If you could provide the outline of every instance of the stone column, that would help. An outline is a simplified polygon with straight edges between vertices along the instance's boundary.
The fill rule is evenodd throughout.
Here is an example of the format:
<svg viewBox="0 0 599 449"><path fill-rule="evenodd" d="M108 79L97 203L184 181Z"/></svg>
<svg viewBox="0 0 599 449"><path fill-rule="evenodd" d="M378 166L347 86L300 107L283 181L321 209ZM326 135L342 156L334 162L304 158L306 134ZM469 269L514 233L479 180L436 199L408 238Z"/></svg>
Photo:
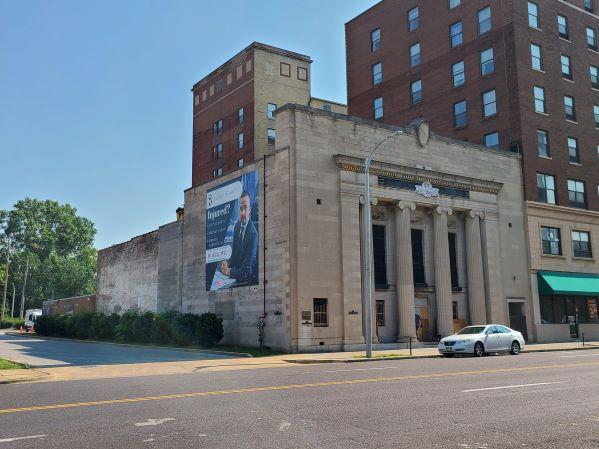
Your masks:
<svg viewBox="0 0 599 449"><path fill-rule="evenodd" d="M438 206L435 210L433 214L434 235L435 291L437 307L437 333L444 337L453 333L452 292L448 234L447 217L452 214L452 208Z"/></svg>
<svg viewBox="0 0 599 449"><path fill-rule="evenodd" d="M480 220L484 219L484 212L471 211L465 216L467 263L468 285L468 293L470 320L470 324L486 324L486 305L482 247L481 243Z"/></svg>
<svg viewBox="0 0 599 449"><path fill-rule="evenodd" d="M411 221L410 216L412 211L416 210L416 205L410 202L400 201L397 206L395 211L396 233L397 296L398 308L398 341L405 341L411 337L416 339L413 272L412 248L411 235Z"/></svg>
<svg viewBox="0 0 599 449"><path fill-rule="evenodd" d="M371 229L371 239L370 244L371 262L370 267L372 291L371 323L372 331L372 339L373 343L378 343L378 335L376 323L376 292L375 281L374 260L373 235ZM361 194L360 199L360 241L362 242L361 259L361 264L363 267L364 261L364 248L366 244L365 239L365 230L363 229L364 217L364 207L363 207L365 200ZM364 312L366 306L365 299L365 285L362 281L362 307ZM375 206L379 203L377 199L371 197L371 206ZM364 327L364 338L366 335L365 327ZM363 318L365 315L363 312ZM364 326L366 325L364 321Z"/></svg>

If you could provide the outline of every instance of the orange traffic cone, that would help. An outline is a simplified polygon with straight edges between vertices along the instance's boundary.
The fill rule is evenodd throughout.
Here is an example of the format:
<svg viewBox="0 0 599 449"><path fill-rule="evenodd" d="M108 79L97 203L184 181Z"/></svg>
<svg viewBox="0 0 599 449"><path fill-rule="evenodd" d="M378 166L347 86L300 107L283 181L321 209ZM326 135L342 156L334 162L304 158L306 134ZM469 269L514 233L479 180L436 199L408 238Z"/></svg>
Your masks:
<svg viewBox="0 0 599 449"><path fill-rule="evenodd" d="M35 333L34 324L32 324L32 325L29 332L31 333Z"/></svg>
<svg viewBox="0 0 599 449"><path fill-rule="evenodd" d="M19 333L23 333L23 328L24 327L20 326Z"/></svg>

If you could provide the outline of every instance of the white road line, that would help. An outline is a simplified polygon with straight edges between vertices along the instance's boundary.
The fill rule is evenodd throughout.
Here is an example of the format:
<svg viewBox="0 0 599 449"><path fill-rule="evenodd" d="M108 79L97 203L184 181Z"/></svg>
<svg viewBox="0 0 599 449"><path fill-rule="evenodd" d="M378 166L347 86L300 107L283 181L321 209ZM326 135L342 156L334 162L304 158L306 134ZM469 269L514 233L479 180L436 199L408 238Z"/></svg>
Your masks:
<svg viewBox="0 0 599 449"><path fill-rule="evenodd" d="M595 357L599 356L599 354L580 354L578 355L571 355L559 356L562 358L570 358L587 357Z"/></svg>
<svg viewBox="0 0 599 449"><path fill-rule="evenodd" d="M539 386L551 385L565 383L568 381L560 381L558 382L546 382L540 383L524 384L518 385L502 386L485 388L465 390L462 390L463 393L476 392L481 391L496 390L505 389L522 388L526 387Z"/></svg>
<svg viewBox="0 0 599 449"><path fill-rule="evenodd" d="M146 422L136 423L135 422L135 426L141 427L142 426L156 426L162 424L166 422L173 421L176 419L174 418L165 418L161 419L147 419Z"/></svg>
<svg viewBox="0 0 599 449"><path fill-rule="evenodd" d="M43 434L45 435L37 435L20 437L10 438L0 439L0 443L11 442L28 439L37 439L46 437L47 435Z"/></svg>

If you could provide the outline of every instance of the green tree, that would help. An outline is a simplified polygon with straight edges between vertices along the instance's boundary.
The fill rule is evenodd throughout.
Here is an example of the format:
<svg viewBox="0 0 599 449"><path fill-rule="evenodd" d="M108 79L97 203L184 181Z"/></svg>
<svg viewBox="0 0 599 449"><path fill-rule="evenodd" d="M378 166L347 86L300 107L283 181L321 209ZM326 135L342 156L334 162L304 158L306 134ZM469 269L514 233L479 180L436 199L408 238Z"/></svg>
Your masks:
<svg viewBox="0 0 599 449"><path fill-rule="evenodd" d="M53 297L58 298L88 294L95 292L96 251L93 242L96 232L93 222L76 214L77 210L68 204L61 204L55 201L26 198L17 202L11 210L0 210L0 260L5 264L8 241L11 247L11 262L8 268L10 281L15 283L22 297L27 299L27 306L40 307L43 300Z"/></svg>

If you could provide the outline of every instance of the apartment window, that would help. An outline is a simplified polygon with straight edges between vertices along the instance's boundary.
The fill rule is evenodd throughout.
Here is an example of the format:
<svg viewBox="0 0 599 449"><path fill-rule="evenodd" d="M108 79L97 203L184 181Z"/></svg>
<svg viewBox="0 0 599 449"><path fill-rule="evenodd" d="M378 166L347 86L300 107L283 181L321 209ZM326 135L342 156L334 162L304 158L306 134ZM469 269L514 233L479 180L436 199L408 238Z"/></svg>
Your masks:
<svg viewBox="0 0 599 449"><path fill-rule="evenodd" d="M200 97L199 95L195 95L194 98L194 106L198 106L200 102Z"/></svg>
<svg viewBox="0 0 599 449"><path fill-rule="evenodd" d="M450 265L451 283L452 289L458 289L459 287L458 267L457 258L457 243L456 234L451 231L448 235L449 249Z"/></svg>
<svg viewBox="0 0 599 449"><path fill-rule="evenodd" d="M376 323L377 327L384 327L385 325L385 304L384 300L376 300Z"/></svg>
<svg viewBox="0 0 599 449"><path fill-rule="evenodd" d="M538 200L540 202L551 204L556 204L555 180L554 176L545 174L539 174L538 172L537 176Z"/></svg>
<svg viewBox="0 0 599 449"><path fill-rule="evenodd" d="M463 41L462 25L462 21L458 21L450 26L450 45L452 48L461 45Z"/></svg>
<svg viewBox="0 0 599 449"><path fill-rule="evenodd" d="M478 30L478 34L481 35L486 33L491 30L492 26L491 13L491 7L487 7L477 12Z"/></svg>
<svg viewBox="0 0 599 449"><path fill-rule="evenodd" d="M221 159L222 157L222 143L220 143L213 147L213 159Z"/></svg>
<svg viewBox="0 0 599 449"><path fill-rule="evenodd" d="M545 92L544 88L539 86L534 86L533 90L534 92L534 99L535 111L538 112L542 113L546 113Z"/></svg>
<svg viewBox="0 0 599 449"><path fill-rule="evenodd" d="M377 120L383 117L383 99L382 97L378 97L373 100L373 111L374 119Z"/></svg>
<svg viewBox="0 0 599 449"><path fill-rule="evenodd" d="M486 134L484 137L484 144L486 147L493 148L498 148L499 146L499 136L498 132L492 132L494 133Z"/></svg>
<svg viewBox="0 0 599 449"><path fill-rule="evenodd" d="M422 84L421 80L418 80L411 83L411 100L412 104L415 104L420 103L423 99Z"/></svg>
<svg viewBox="0 0 599 449"><path fill-rule="evenodd" d="M242 132L243 133L238 133L237 144L238 151L244 148L244 133Z"/></svg>
<svg viewBox="0 0 599 449"><path fill-rule="evenodd" d="M490 48L481 52L480 53L480 59L481 75L484 76L494 73L494 55L493 48Z"/></svg>
<svg viewBox="0 0 599 449"><path fill-rule="evenodd" d="M414 67L420 64L420 43L416 43L409 47L409 59L410 67Z"/></svg>
<svg viewBox="0 0 599 449"><path fill-rule="evenodd" d="M238 120L238 124L243 124L244 122L244 108L242 107L238 109L237 118Z"/></svg>
<svg viewBox="0 0 599 449"><path fill-rule="evenodd" d="M267 143L271 145L274 145L275 143L276 134L275 129L270 128L268 129L267 130Z"/></svg>
<svg viewBox="0 0 599 449"><path fill-rule="evenodd" d="M461 4L461 0L448 0L448 3L449 9L452 9L460 5Z"/></svg>
<svg viewBox="0 0 599 449"><path fill-rule="evenodd" d="M572 137L568 137L567 142L568 146L569 162L576 163L580 163L580 157L579 152L578 139Z"/></svg>
<svg viewBox="0 0 599 449"><path fill-rule="evenodd" d="M213 128L214 134L218 136L218 135L222 135L223 131L223 120L218 120L218 121L214 123Z"/></svg>
<svg viewBox="0 0 599 449"><path fill-rule="evenodd" d="M590 68L590 77L591 83L593 88L599 89L599 68L596 66L591 65Z"/></svg>
<svg viewBox="0 0 599 449"><path fill-rule="evenodd" d="M222 91L223 85L223 81L224 80L220 79L216 81L216 93L220 93Z"/></svg>
<svg viewBox="0 0 599 449"><path fill-rule="evenodd" d="M594 124L595 128L599 128L599 105L594 105L593 108L594 120Z"/></svg>
<svg viewBox="0 0 599 449"><path fill-rule="evenodd" d="M267 108L267 118L272 119L274 118L274 112L277 108L277 105L273 103L268 103Z"/></svg>
<svg viewBox="0 0 599 449"><path fill-rule="evenodd" d="M381 44L381 33L380 28L378 28L372 31L371 32L371 51L376 51L380 48Z"/></svg>
<svg viewBox="0 0 599 449"><path fill-rule="evenodd" d="M324 298L313 298L313 313L314 319L313 323L314 327L328 327L328 299Z"/></svg>
<svg viewBox="0 0 599 449"><path fill-rule="evenodd" d="M563 96L564 100L565 116L567 120L576 121L576 114L575 107L574 98L566 95Z"/></svg>
<svg viewBox="0 0 599 449"><path fill-rule="evenodd" d="M569 31L568 20L565 16L559 15L557 16L558 30L559 36L562 38L569 40Z"/></svg>
<svg viewBox="0 0 599 449"><path fill-rule="evenodd" d="M591 27L587 27L586 29L587 41L588 48L596 51L597 49L597 42L596 33L595 29Z"/></svg>
<svg viewBox="0 0 599 449"><path fill-rule="evenodd" d="M492 116L496 114L496 94L495 89L482 93L483 111L483 116L488 117Z"/></svg>
<svg viewBox="0 0 599 449"><path fill-rule="evenodd" d="M561 55L561 71L562 77L567 79L572 80L571 61L570 57L566 55Z"/></svg>
<svg viewBox="0 0 599 449"><path fill-rule="evenodd" d="M528 21L529 27L536 28L540 28L539 23L539 9L537 4L529 1L528 4Z"/></svg>
<svg viewBox="0 0 599 449"><path fill-rule="evenodd" d="M562 255L561 242L561 232L559 228L548 227L542 226L541 231L542 253L545 255Z"/></svg>
<svg viewBox="0 0 599 449"><path fill-rule="evenodd" d="M413 31L419 28L420 21L419 18L419 9L420 8L416 7L408 11L408 25L409 31Z"/></svg>
<svg viewBox="0 0 599 449"><path fill-rule="evenodd" d="M376 288L388 288L386 258L386 243L385 226L381 225L372 225L373 247L373 257L375 281Z"/></svg>
<svg viewBox="0 0 599 449"><path fill-rule="evenodd" d="M244 160L243 158L239 158L237 163L238 167L238 168L242 168L244 165Z"/></svg>
<svg viewBox="0 0 599 449"><path fill-rule="evenodd" d="M532 68L538 70L542 71L543 69L542 53L542 49L539 45L532 43L530 47L531 51L531 64Z"/></svg>
<svg viewBox="0 0 599 449"><path fill-rule="evenodd" d="M573 253L574 257L588 258L592 258L592 251L590 237L590 233L585 231L574 231L574 229L571 233L572 237L572 241Z"/></svg>
<svg viewBox="0 0 599 449"><path fill-rule="evenodd" d="M412 254L413 272L413 279L414 285L426 285L424 256L423 239L423 230L419 229L411 229Z"/></svg>
<svg viewBox="0 0 599 449"><path fill-rule="evenodd" d="M452 65L452 83L453 87L457 87L465 84L465 70L464 61L460 61Z"/></svg>
<svg viewBox="0 0 599 449"><path fill-rule="evenodd" d="M377 63L372 66L372 79L373 85L376 85L381 83L383 78L382 69L382 63Z"/></svg>
<svg viewBox="0 0 599 449"><path fill-rule="evenodd" d="M584 0L584 9L589 12L594 13L594 0Z"/></svg>
<svg viewBox="0 0 599 449"><path fill-rule="evenodd" d="M467 104L466 100L453 104L454 114L454 127L459 127L467 125Z"/></svg>
<svg viewBox="0 0 599 449"><path fill-rule="evenodd" d="M571 207L582 208L586 209L587 205L585 187L585 183L582 181L568 179L568 188L569 204Z"/></svg>
<svg viewBox="0 0 599 449"><path fill-rule="evenodd" d="M548 136L548 131L539 129L537 131L538 151L538 155L545 157L550 157L550 150Z"/></svg>

